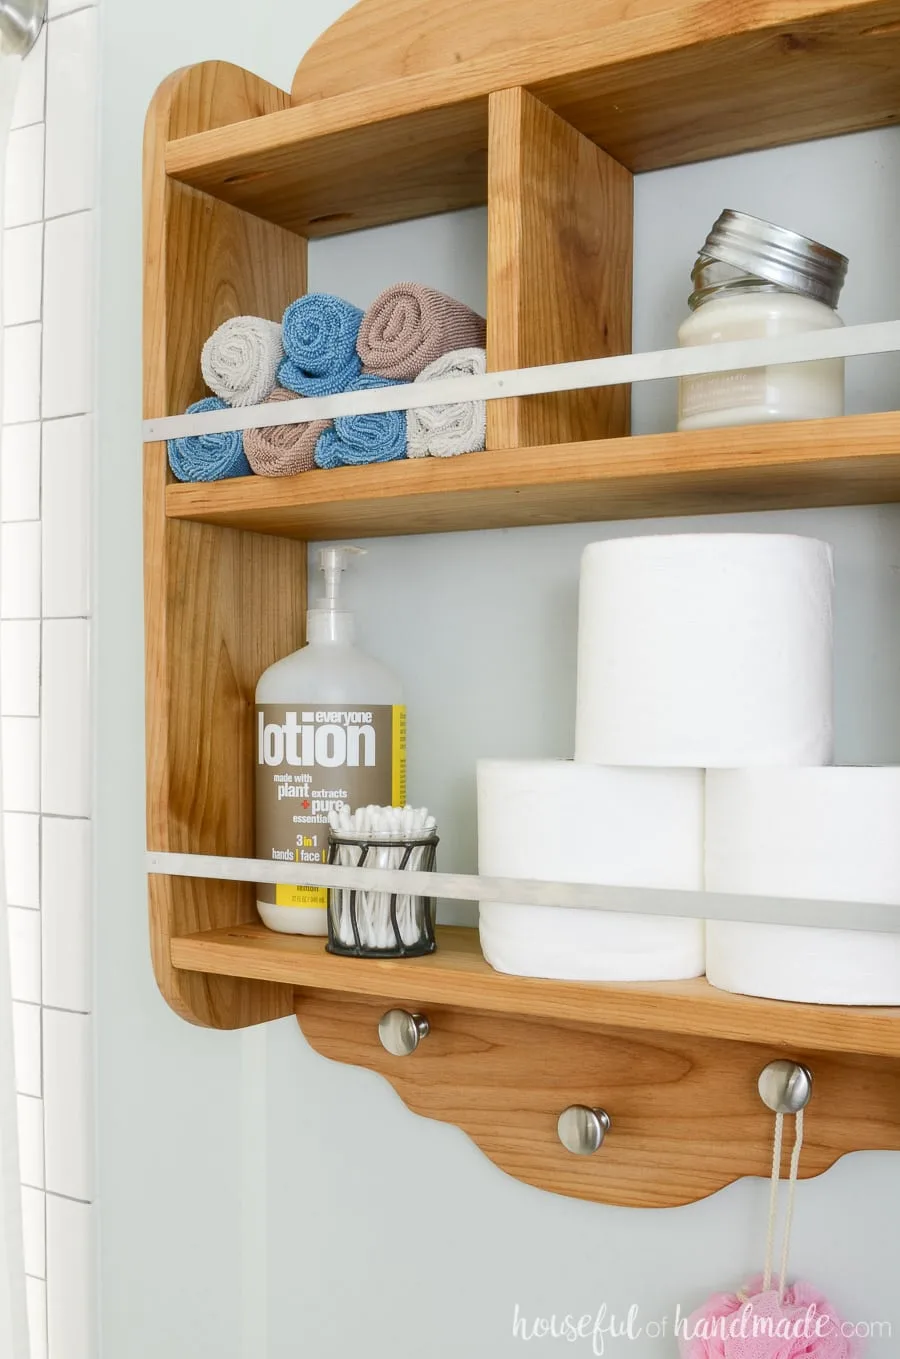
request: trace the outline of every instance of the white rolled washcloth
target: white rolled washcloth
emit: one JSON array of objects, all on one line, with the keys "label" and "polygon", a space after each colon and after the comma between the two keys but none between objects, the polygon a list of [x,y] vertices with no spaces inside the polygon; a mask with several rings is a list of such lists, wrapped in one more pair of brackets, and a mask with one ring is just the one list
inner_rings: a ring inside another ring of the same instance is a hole
[{"label": "white rolled washcloth", "polygon": [[[447,457],[484,450],[486,434],[486,401],[455,403],[408,410],[408,458],[420,458],[428,456]],[[451,351],[427,365],[414,381],[420,383],[444,378],[483,375],[486,371],[486,354],[484,348],[463,348]]]},{"label": "white rolled washcloth", "polygon": [[231,406],[247,406],[264,403],[277,386],[277,369],[284,355],[281,323],[253,316],[238,316],[223,323],[204,344],[201,359],[202,376],[208,387]]}]

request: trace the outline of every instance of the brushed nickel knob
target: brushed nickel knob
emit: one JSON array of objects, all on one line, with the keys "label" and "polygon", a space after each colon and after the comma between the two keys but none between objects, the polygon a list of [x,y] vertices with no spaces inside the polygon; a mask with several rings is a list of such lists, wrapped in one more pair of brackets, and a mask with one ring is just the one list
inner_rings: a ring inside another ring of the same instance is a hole
[{"label": "brushed nickel knob", "polygon": [[564,1110],[559,1116],[557,1127],[560,1142],[570,1153],[578,1155],[591,1155],[599,1150],[611,1125],[609,1116],[604,1109],[596,1109],[581,1105],[573,1105]]},{"label": "brushed nickel knob", "polygon": [[400,1009],[393,1009],[383,1014],[378,1027],[379,1037],[383,1047],[391,1054],[398,1057],[410,1055],[418,1048],[420,1041],[428,1035],[430,1027],[426,1017]]},{"label": "brushed nickel knob", "polygon": [[795,1114],[806,1108],[811,1097],[813,1078],[811,1072],[803,1065],[787,1060],[777,1060],[768,1064],[760,1074],[758,1081],[759,1094],[765,1105],[774,1112],[784,1114]]}]

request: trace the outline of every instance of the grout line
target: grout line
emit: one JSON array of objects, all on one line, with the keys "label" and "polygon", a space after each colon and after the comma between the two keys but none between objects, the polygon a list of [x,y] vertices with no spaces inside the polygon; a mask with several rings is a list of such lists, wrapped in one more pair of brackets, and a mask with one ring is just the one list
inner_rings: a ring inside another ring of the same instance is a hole
[{"label": "grout line", "polygon": [[45,22],[50,26],[55,25],[77,14],[83,13],[87,10],[98,10],[98,3],[85,3],[78,6],[61,14],[49,16]]},{"label": "grout line", "polygon": [[[41,219],[44,223],[61,221],[67,218],[86,216],[94,214],[99,210],[94,206],[83,208],[75,208],[64,212],[48,214]],[[10,230],[16,230],[20,227],[4,228]],[[34,225],[29,223],[21,225]]]},{"label": "grout line", "polygon": [[47,1197],[51,1197],[69,1202],[80,1204],[87,1206],[92,1206],[95,1201],[94,1199],[84,1199],[71,1195],[65,1194],[55,1190],[47,1189],[43,1191]]},{"label": "grout line", "polygon": [[[42,1001],[41,1009],[57,1013],[78,1015],[84,1017],[92,1017],[92,1011],[74,1009],[70,1007],[48,1004]],[[34,1003],[32,1002],[21,1002],[24,1003]]]}]

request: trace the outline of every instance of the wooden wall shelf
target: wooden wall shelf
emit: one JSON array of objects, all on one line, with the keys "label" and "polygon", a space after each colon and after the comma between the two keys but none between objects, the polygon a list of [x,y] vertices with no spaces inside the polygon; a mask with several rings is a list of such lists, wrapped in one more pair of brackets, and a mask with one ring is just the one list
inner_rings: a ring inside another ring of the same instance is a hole
[{"label": "wooden wall shelf", "polygon": [[304,539],[381,536],[755,510],[900,501],[900,414],[889,413],[785,424],[588,441],[562,445],[499,450],[446,460],[428,459],[275,478],[250,477],[209,484],[170,484],[166,491],[166,514],[172,518]]},{"label": "wooden wall shelf", "polygon": [[[714,990],[703,980],[662,984],[601,984],[546,982],[493,973],[481,956],[476,930],[454,927],[439,929],[439,951],[425,959],[371,961],[331,957],[320,940],[274,935],[258,924],[172,940],[172,960],[181,969],[293,986],[297,1017],[310,1043],[327,1057],[380,1071],[415,1112],[459,1124],[499,1167],[533,1184],[570,1195],[634,1206],[667,1206],[703,1197],[746,1173],[765,1175],[770,1165],[771,1117],[756,1093],[756,1076],[769,1061],[785,1056],[805,1062],[814,1073],[815,1095],[809,1111],[803,1174],[815,1176],[849,1150],[900,1148],[900,1014],[896,1011],[788,1004],[736,996]],[[612,1132],[598,1155],[582,1160],[563,1151],[556,1134],[556,1117],[571,1102],[603,1107],[611,1114]],[[431,1034],[409,1058],[391,1057],[380,1045],[376,1029],[383,1012],[398,1006],[428,1017]]]},{"label": "wooden wall shelf", "polygon": [[[178,414],[204,393],[198,362],[202,343],[221,322],[240,313],[277,317],[307,286],[307,239],[487,203],[488,367],[493,371],[628,352],[631,326],[633,172],[900,122],[900,0],[744,0],[738,5],[680,0],[625,7],[613,0],[481,1],[478,24],[459,25],[457,0],[360,0],[301,61],[290,95],[233,66],[210,61],[171,75],[151,103],[145,139],[145,418]],[[156,978],[167,1002],[188,1021],[227,1030],[294,1014],[320,1052],[384,1072],[413,1110],[460,1124],[510,1174],[555,1191],[608,1202],[660,1205],[698,1199],[743,1174],[766,1174],[771,1120],[755,1094],[757,1072],[776,1055],[807,1061],[816,1077],[804,1171],[817,1174],[853,1148],[900,1148],[900,1018],[895,1013],[784,1005],[717,994],[702,982],[671,986],[580,986],[500,977],[484,965],[471,932],[446,930],[434,959],[392,965],[331,959],[319,944],[269,935],[259,927],[251,884],[152,875],[149,930]],[[248,857],[253,854],[253,693],[260,672],[303,642],[307,539],[900,500],[900,415],[629,439],[628,390],[609,389],[492,402],[485,455],[202,486],[173,485],[162,443],[145,447],[144,512],[147,669],[147,836],[152,851]],[[600,1155],[584,1160],[565,1154],[554,1136],[556,1114],[573,1102],[607,1104],[614,1127]],[[377,1045],[377,1018],[390,1004],[427,1007],[433,1034],[410,1059],[391,1058]]]},{"label": "wooden wall shelf", "polygon": [[787,1039],[805,1049],[900,1059],[900,1009],[826,1006],[782,1002],[735,995],[712,988],[705,979],[663,983],[585,983],[550,981],[510,976],[494,971],[483,959],[476,928],[438,927],[439,951],[422,959],[352,960],[329,954],[322,939],[275,934],[258,923],[201,933],[171,941],[174,966],[190,971],[282,983],[293,987],[385,1000],[402,995],[406,1004],[457,1006],[482,1013],[633,1030],[708,1037],[729,1041],[783,1045]]},{"label": "wooden wall shelf", "polygon": [[[528,14],[520,36],[497,0],[484,20],[487,50],[464,55],[457,13],[447,15],[443,35],[437,27],[448,4],[437,4],[427,19],[422,4],[398,22],[385,2],[356,5],[357,44],[340,67],[332,63],[343,90],[330,96],[322,87],[311,103],[301,95],[291,109],[174,139],[164,153],[170,177],[311,238],[483,203],[487,198],[488,99],[496,91],[522,86],[633,173],[878,126],[897,120],[896,71],[900,65],[900,2],[896,0],[781,0],[778,4],[676,5],[636,19],[622,16],[622,8],[596,0],[554,7],[552,35],[528,44]],[[421,21],[440,34],[430,52],[414,41]],[[406,74],[372,85],[372,75],[395,65]],[[526,8],[546,17],[553,8],[548,0],[531,0]],[[347,23],[335,25],[335,40],[350,33]],[[382,64],[372,56],[380,43],[388,55]],[[303,88],[303,63],[294,89]]]}]

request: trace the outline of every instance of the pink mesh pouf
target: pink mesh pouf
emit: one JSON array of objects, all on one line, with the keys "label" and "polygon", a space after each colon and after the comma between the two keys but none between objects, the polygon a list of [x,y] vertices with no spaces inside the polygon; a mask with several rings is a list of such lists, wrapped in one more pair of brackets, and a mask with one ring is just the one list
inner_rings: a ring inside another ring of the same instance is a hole
[{"label": "pink mesh pouf", "polygon": [[764,1273],[738,1292],[715,1294],[686,1320],[680,1339],[681,1359],[862,1359],[862,1345],[826,1298],[807,1282],[786,1283],[790,1237],[803,1131],[803,1109],[796,1113],[795,1141],[791,1161],[788,1200],[779,1280],[773,1285],[773,1252],[782,1151],[784,1113],[776,1114],[768,1235]]}]

